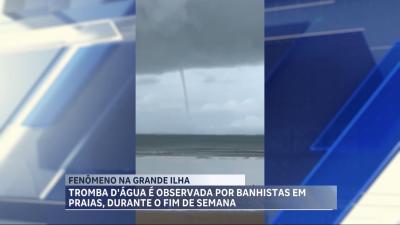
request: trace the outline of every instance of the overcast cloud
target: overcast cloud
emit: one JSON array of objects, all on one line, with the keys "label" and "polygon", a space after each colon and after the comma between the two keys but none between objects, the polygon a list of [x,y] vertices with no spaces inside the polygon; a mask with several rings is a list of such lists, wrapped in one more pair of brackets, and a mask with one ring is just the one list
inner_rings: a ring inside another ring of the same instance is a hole
[{"label": "overcast cloud", "polygon": [[[263,25],[263,0],[137,0],[137,96],[136,100],[137,124],[137,133],[200,134],[263,134],[264,126],[264,106]],[[183,90],[183,81],[179,70],[184,70],[187,90],[187,100],[189,104],[189,110],[185,110],[185,98]]]},{"label": "overcast cloud", "polygon": [[139,75],[146,73],[154,74],[190,67],[227,67],[237,65],[249,64],[253,65],[261,63],[263,59],[264,11],[263,0],[137,0],[137,71]]}]

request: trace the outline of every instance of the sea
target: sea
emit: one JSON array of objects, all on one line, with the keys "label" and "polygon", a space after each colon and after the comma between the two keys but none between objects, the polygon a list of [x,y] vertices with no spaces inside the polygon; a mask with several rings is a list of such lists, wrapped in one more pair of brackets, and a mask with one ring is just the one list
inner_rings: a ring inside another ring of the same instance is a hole
[{"label": "sea", "polygon": [[168,135],[140,134],[136,136],[136,172],[139,174],[246,174],[246,184],[264,184],[264,136],[260,135]]}]

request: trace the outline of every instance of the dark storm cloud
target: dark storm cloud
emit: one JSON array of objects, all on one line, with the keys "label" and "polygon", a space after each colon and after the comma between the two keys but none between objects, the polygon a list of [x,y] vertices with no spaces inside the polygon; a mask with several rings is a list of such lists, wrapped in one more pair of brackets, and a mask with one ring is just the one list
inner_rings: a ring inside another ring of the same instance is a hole
[{"label": "dark storm cloud", "polygon": [[264,8],[262,0],[137,0],[137,7],[137,70],[138,74],[155,74],[189,68],[228,67],[238,65],[260,64],[263,59],[263,46]]}]

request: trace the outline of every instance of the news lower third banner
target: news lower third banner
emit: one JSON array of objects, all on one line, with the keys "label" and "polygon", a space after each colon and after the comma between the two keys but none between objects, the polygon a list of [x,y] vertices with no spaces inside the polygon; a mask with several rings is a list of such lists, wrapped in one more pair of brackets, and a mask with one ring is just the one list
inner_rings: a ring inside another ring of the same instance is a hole
[{"label": "news lower third banner", "polygon": [[337,206],[337,186],[269,186],[245,185],[245,175],[104,175],[94,174],[92,175],[66,175],[65,180],[66,210],[73,210],[335,210]]}]

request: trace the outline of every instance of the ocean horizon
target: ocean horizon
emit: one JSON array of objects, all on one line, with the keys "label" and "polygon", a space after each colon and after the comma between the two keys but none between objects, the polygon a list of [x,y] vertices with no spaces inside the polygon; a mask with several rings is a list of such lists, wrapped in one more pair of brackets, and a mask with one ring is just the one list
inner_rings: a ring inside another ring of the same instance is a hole
[{"label": "ocean horizon", "polygon": [[136,134],[136,154],[144,156],[154,155],[163,156],[186,156],[209,157],[264,157],[264,135],[207,135],[175,134]]},{"label": "ocean horizon", "polygon": [[193,135],[161,134],[140,134],[136,136],[136,166],[138,174],[238,174],[242,174],[246,175],[246,184],[263,184],[264,180],[264,135]]}]

